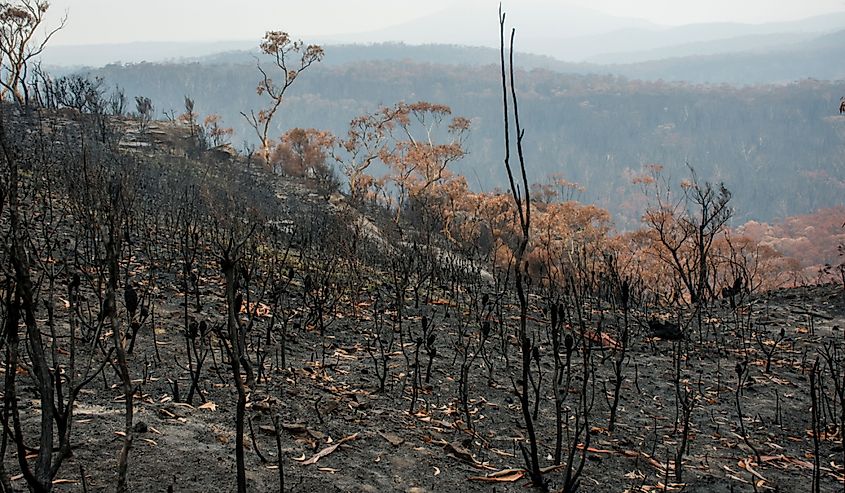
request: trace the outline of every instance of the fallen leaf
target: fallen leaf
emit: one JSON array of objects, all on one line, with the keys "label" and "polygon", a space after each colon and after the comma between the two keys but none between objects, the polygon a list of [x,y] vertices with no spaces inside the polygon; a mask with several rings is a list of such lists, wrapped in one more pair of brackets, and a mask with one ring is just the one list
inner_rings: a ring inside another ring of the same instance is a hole
[{"label": "fallen leaf", "polygon": [[403,443],[404,443],[404,439],[392,433],[380,433],[379,434],[392,445],[395,447],[397,447]]},{"label": "fallen leaf", "polygon": [[[587,451],[590,452],[595,453],[610,454],[614,453],[614,451],[605,449],[600,449],[592,447],[587,447]],[[579,450],[583,450],[585,445],[581,443],[577,445],[577,449]]]},{"label": "fallen leaf", "polygon": [[171,419],[177,418],[177,415],[174,414],[166,409],[161,408],[163,409],[159,409],[159,412],[164,418]]},{"label": "fallen leaf", "polygon": [[198,409],[203,409],[205,410],[216,411],[217,405],[211,401],[209,401],[199,406]]},{"label": "fallen leaf", "polygon": [[276,429],[274,426],[266,425],[259,425],[258,428],[261,433],[265,435],[271,436],[275,436],[276,434]]},{"label": "fallen leaf", "polygon": [[454,456],[459,459],[470,463],[475,464],[476,462],[471,453],[462,445],[458,442],[451,442],[453,443],[448,443],[444,446],[444,450],[448,453]]},{"label": "fallen leaf", "polygon": [[346,442],[351,441],[357,439],[358,433],[354,434],[346,437],[334,444],[321,450],[309,459],[304,461],[302,465],[307,465],[314,464],[322,458],[332,453],[341,445]]},{"label": "fallen leaf", "polygon": [[297,434],[302,433],[307,433],[307,426],[302,423],[282,423],[282,428],[287,431],[293,433]]},{"label": "fallen leaf", "polygon": [[494,448],[491,448],[490,451],[491,452],[503,457],[515,457],[515,455],[509,452]]},{"label": "fallen leaf", "polygon": [[742,459],[738,461],[738,466],[743,469],[744,469],[763,482],[767,480],[751,466],[751,460],[744,460]]},{"label": "fallen leaf", "polygon": [[477,476],[468,478],[468,480],[486,482],[514,482],[524,477],[525,471],[521,469],[507,469],[488,474],[484,476]]}]

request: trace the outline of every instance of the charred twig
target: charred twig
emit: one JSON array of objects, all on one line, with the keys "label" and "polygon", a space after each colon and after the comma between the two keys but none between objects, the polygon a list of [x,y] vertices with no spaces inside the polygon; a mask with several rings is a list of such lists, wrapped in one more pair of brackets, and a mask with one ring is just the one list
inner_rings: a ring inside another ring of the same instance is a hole
[{"label": "charred twig", "polygon": [[261,452],[259,448],[258,444],[256,440],[252,422],[252,417],[248,418],[248,423],[250,432],[251,442],[255,451],[262,463],[267,463],[268,461]]}]

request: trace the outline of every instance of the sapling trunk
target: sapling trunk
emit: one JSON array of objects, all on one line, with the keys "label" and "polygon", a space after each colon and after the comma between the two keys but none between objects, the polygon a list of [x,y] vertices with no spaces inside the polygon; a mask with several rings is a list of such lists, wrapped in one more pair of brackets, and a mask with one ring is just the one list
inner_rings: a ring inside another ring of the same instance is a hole
[{"label": "sapling trunk", "polygon": [[821,429],[819,411],[818,379],[819,373],[819,359],[817,357],[813,365],[809,376],[811,403],[811,418],[813,445],[813,465],[811,491],[814,493],[820,493],[820,488],[821,477],[820,468],[820,439]]},{"label": "sapling trunk", "polygon": [[569,390],[570,375],[569,375],[572,353],[574,349],[574,339],[571,334],[567,334],[564,340],[566,352],[566,371],[567,375],[566,384],[562,392],[560,388],[560,378],[555,378],[555,391],[556,431],[555,454],[555,464],[562,464],[563,431],[564,417],[562,411],[562,407]]},{"label": "sapling trunk", "polygon": [[109,238],[106,244],[106,256],[108,264],[109,276],[105,302],[112,327],[112,335],[117,361],[116,369],[121,380],[125,403],[125,420],[123,444],[118,457],[118,481],[116,489],[118,493],[128,492],[127,475],[129,453],[133,443],[133,433],[134,389],[129,372],[126,354],[124,334],[121,329],[116,307],[116,293],[118,285],[118,261],[117,254],[119,247],[116,243],[115,225],[113,220],[109,233]]},{"label": "sapling trunk", "polygon": [[[580,486],[580,478],[582,474],[591,440],[590,430],[590,415],[592,408],[594,392],[594,388],[590,392],[590,382],[595,377],[592,359],[592,348],[585,337],[584,339],[583,320],[581,320],[582,333],[581,338],[581,343],[583,350],[583,358],[582,379],[578,406],[575,413],[575,429],[570,439],[566,464],[564,468],[564,493],[574,493],[578,491]],[[579,456],[576,465],[576,454]],[[583,444],[581,443],[583,435]]]},{"label": "sapling trunk", "polygon": [[537,377],[535,381],[533,374],[529,372],[529,376],[534,390],[534,398],[535,396],[533,411],[533,419],[536,421],[539,415],[539,408],[541,397],[542,376],[543,378],[542,368],[540,362],[540,354],[539,349],[535,344],[532,349],[532,359],[535,361],[537,369]]},{"label": "sapling trunk", "polygon": [[420,384],[419,359],[420,348],[422,345],[422,339],[418,338],[414,343],[414,350],[412,372],[412,395],[409,412],[412,416],[415,413]]},{"label": "sapling trunk", "polygon": [[[373,333],[370,337],[366,346],[366,350],[373,361],[374,371],[379,383],[378,391],[381,393],[385,392],[386,381],[389,369],[389,353],[387,350],[387,343],[382,336],[382,332],[384,327],[382,310],[378,303],[374,303],[374,312]],[[378,350],[378,355],[374,350],[375,346]]]},{"label": "sapling trunk", "polygon": [[685,388],[682,403],[682,427],[681,442],[676,452],[675,459],[675,480],[678,484],[682,482],[683,459],[687,452],[688,446],[691,417],[692,413],[697,401],[697,397],[694,390]]},{"label": "sapling trunk", "polygon": [[244,448],[246,393],[241,374],[242,353],[245,349],[241,345],[239,312],[236,300],[235,286],[236,282],[236,261],[230,257],[230,253],[227,249],[223,255],[221,266],[226,284],[227,318],[227,329],[229,356],[230,365],[237,393],[236,414],[236,435],[235,439],[236,461],[236,477],[238,493],[246,493],[246,478]]},{"label": "sapling trunk", "polygon": [[282,428],[280,421],[280,417],[278,414],[274,414],[272,421],[274,429],[276,445],[277,449],[279,482],[279,492],[284,493],[285,489],[284,462],[284,457],[281,440]]},{"label": "sapling trunk", "polygon": [[741,434],[742,437],[747,446],[752,450],[758,463],[761,463],[760,455],[756,448],[753,446],[744,424],[744,418],[741,403],[741,394],[744,382],[747,377],[747,364],[741,362],[736,365],[735,369],[738,379],[735,394],[735,402],[738,415]]},{"label": "sapling trunk", "polygon": [[615,429],[618,406],[620,401],[622,384],[624,379],[623,372],[623,367],[627,349],[629,337],[628,316],[628,291],[626,282],[623,286],[623,320],[622,335],[619,342],[620,346],[616,350],[613,367],[614,377],[613,399],[610,408],[610,416],[608,426],[608,431],[612,433]]}]

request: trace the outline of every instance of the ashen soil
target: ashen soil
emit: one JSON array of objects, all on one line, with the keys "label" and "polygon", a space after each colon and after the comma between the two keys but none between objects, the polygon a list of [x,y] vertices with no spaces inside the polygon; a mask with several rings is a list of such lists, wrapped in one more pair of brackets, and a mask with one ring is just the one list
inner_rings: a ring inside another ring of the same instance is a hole
[{"label": "ashen soil", "polygon": [[[845,344],[845,303],[841,286],[824,286],[767,293],[747,300],[737,312],[722,304],[704,319],[701,342],[694,322],[680,344],[651,337],[642,325],[636,323],[625,368],[618,422],[613,433],[608,432],[608,402],[603,393],[612,389],[611,350],[595,347],[595,399],[591,417],[591,439],[580,492],[677,491],[697,492],[810,491],[813,453],[808,373],[818,350],[826,340]],[[481,357],[470,371],[470,396],[476,434],[467,431],[459,406],[457,378],[460,360],[455,358],[449,321],[442,306],[435,306],[431,318],[441,333],[430,385],[422,390],[415,415],[409,414],[410,396],[405,359],[398,350],[393,354],[386,392],[378,393],[372,361],[364,346],[369,317],[339,319],[327,332],[325,366],[320,362],[322,342],[316,329],[293,334],[288,342],[287,370],[272,370],[249,394],[246,462],[249,491],[280,491],[272,414],[280,413],[285,491],[523,492],[529,482],[519,472],[525,467],[517,443],[526,437],[519,405],[509,376],[519,372],[505,370],[497,336],[488,341],[495,372],[491,381]],[[183,398],[190,385],[187,373],[176,364],[185,365],[182,306],[160,303],[155,326],[160,360],[156,358],[150,325],[142,327],[130,365],[140,391],[136,394],[135,422],[143,422],[130,454],[129,483],[132,492],[235,491],[234,417],[235,394],[227,364],[221,364],[220,351],[206,361],[202,382],[207,404],[196,398],[193,406],[174,402],[171,381],[176,378]],[[116,479],[116,458],[122,442],[123,402],[116,376],[110,369],[80,394],[74,417],[74,456],[63,465],[55,491],[83,491],[82,471],[88,491],[113,491]],[[676,392],[673,353],[684,345],[689,358],[681,363],[682,386],[695,390],[698,400],[692,414],[688,453],[683,458],[683,484],[676,484],[672,465],[681,437],[681,425],[676,426]],[[555,431],[551,346],[543,339],[541,404],[537,426],[542,466],[551,466]],[[831,426],[821,440],[821,491],[843,491],[843,450],[839,431]],[[770,374],[764,373],[765,357],[757,342],[746,334],[745,347],[738,341],[736,317],[751,321],[769,346],[783,328],[786,338],[775,351]],[[760,453],[762,464],[741,435],[736,404],[736,363],[748,359],[750,372],[739,396],[749,443]],[[21,407],[30,431],[34,431],[38,409],[33,391],[21,384]],[[563,470],[553,470],[545,475],[552,490],[563,488]],[[315,463],[304,464],[318,452],[345,439],[341,445]],[[504,469],[517,469],[494,482],[477,479]],[[540,308],[534,305],[530,314],[535,323],[545,320]],[[577,381],[573,379],[567,405],[577,401]],[[509,336],[511,364],[518,362],[516,345]],[[618,318],[606,314],[606,327],[618,325]],[[10,471],[17,470],[10,452],[5,459]],[[13,485],[25,490],[24,481],[17,477]],[[418,323],[418,314],[410,313],[408,323]],[[833,392],[829,376],[825,379],[828,395]]]}]

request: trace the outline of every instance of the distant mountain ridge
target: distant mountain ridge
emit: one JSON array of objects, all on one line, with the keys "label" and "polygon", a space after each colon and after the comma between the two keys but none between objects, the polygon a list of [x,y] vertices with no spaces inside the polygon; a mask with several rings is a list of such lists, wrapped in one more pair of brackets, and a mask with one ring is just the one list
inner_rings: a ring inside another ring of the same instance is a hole
[{"label": "distant mountain ridge", "polygon": [[[659,25],[640,19],[608,15],[592,9],[546,1],[525,0],[508,6],[507,17],[509,24],[515,27],[521,50],[533,53],[552,56],[564,60],[579,61],[579,57],[558,49],[565,47],[560,40],[601,35],[626,29],[647,31],[662,29]],[[378,31],[353,34],[341,37],[344,42],[360,43],[402,41],[415,44],[437,43],[498,47],[499,41],[498,21],[495,3],[483,0],[462,0],[439,12]]]},{"label": "distant mountain ridge", "polygon": [[[762,35],[743,38],[739,41],[725,40],[676,47],[658,52],[665,54],[675,51],[686,52],[702,52],[706,54],[673,57],[629,63],[602,64],[565,62],[547,55],[519,52],[515,61],[524,69],[544,69],[563,73],[620,75],[631,79],[681,81],[702,84],[781,84],[809,78],[824,80],[845,80],[845,64],[839,63],[845,44],[845,29],[835,32],[818,35],[795,33],[791,35]],[[401,43],[375,43],[366,45],[325,45],[326,55],[323,65],[333,66],[370,61],[409,61],[420,63],[479,66],[499,63],[498,49],[476,46],[442,45],[412,45]],[[214,44],[199,43],[173,46],[164,43],[152,44],[151,49],[162,56],[162,61],[175,63],[230,64],[254,64],[259,51],[246,41]],[[63,61],[75,60],[72,51],[57,50],[44,60],[49,68],[56,55],[64,55]],[[145,46],[141,44],[126,45],[103,45],[115,58],[131,46]],[[68,73],[68,68],[57,67],[53,72],[59,74]],[[191,56],[175,56],[179,53],[196,53]],[[224,52],[218,48],[236,48]],[[647,58],[643,53],[632,57]],[[155,58],[143,61],[155,63]]]},{"label": "distant mountain ridge", "polygon": [[[845,29],[839,31],[822,35],[794,34],[790,37],[783,35],[760,35],[766,38],[744,38],[741,45],[749,48],[736,51],[729,50],[739,49],[734,43],[719,51],[717,42],[703,43],[714,53],[667,58],[630,63],[608,64],[565,62],[550,56],[519,52],[515,62],[524,69],[544,69],[562,73],[618,75],[633,79],[679,81],[704,84],[781,84],[809,78],[824,80],[845,80],[845,64],[837,62],[845,45]],[[409,61],[420,63],[479,66],[498,63],[500,53],[494,48],[451,45],[409,45],[401,43],[381,43],[366,45],[329,45],[325,47],[327,55],[324,64],[334,66],[367,61]],[[252,63],[256,53],[251,51],[234,51],[190,59],[190,61],[202,63]]]},{"label": "distant mountain ridge", "polygon": [[809,78],[823,80],[845,80],[845,63],[841,63],[845,38],[845,29],[777,48],[753,50],[732,53],[674,58],[630,64],[604,65],[602,72],[619,74],[633,79],[685,81],[697,83],[758,84],[786,83]]},{"label": "distant mountain ridge", "polygon": [[[522,51],[549,56],[565,61],[611,63],[643,61],[643,59],[624,59],[622,54],[664,49],[679,45],[734,39],[740,41],[751,36],[801,34],[818,35],[845,28],[845,12],[811,17],[794,21],[757,24],[735,23],[704,23],[667,27],[638,19],[611,16],[592,10],[534,0],[514,5],[508,13],[509,21],[516,27],[519,46]],[[498,47],[499,38],[494,13],[480,0],[466,2],[456,2],[454,6],[437,13],[382,30],[340,37],[339,41],[358,43],[401,41],[414,44],[438,43]],[[748,48],[741,43],[733,51],[741,51]],[[688,55],[712,54],[691,51]],[[613,59],[608,59],[606,54],[615,54]],[[782,44],[773,39],[773,45]]]},{"label": "distant mountain ridge", "polygon": [[[626,64],[690,56],[703,56],[759,50],[781,49],[845,28],[845,11],[793,21],[758,24],[728,23],[706,23],[669,27],[634,18],[612,16],[591,9],[560,5],[554,2],[539,0],[526,0],[513,5],[508,12],[508,19],[517,29],[517,45],[520,51],[554,58],[562,62],[602,64]],[[487,0],[462,0],[439,12],[378,31],[327,36],[303,36],[304,41],[328,45],[364,45],[401,42],[407,45],[453,45],[497,48],[499,40],[495,5]],[[256,39],[190,43],[146,42],[103,45],[49,46],[43,56],[44,64],[55,66],[101,66],[115,62],[127,63],[173,61],[202,57],[218,53],[245,50],[257,50],[260,33],[256,33]],[[278,26],[297,35],[295,26]]]},{"label": "distant mountain ridge", "polygon": [[[322,62],[322,66],[342,66],[347,64],[374,61],[384,62],[391,61],[408,61],[418,63],[479,66],[499,63],[499,50],[487,47],[438,44],[410,45],[403,43],[387,42],[363,45],[352,44],[332,45],[324,45],[326,56]],[[518,66],[527,69],[543,69],[561,72],[595,72],[599,67],[594,64],[564,62],[549,56],[518,51],[516,55]],[[232,51],[188,59],[184,61],[208,64],[232,64],[253,63],[257,53],[254,49],[247,51]]]},{"label": "distant mountain ridge", "polygon": [[795,44],[811,40],[819,36],[818,33],[795,33],[758,34],[704,41],[696,41],[638,51],[607,53],[590,57],[587,61],[592,64],[603,65],[608,65],[638,63],[673,58],[680,58],[692,56],[698,56],[719,55],[732,53],[768,51],[787,48]]},{"label": "distant mountain ridge", "polygon": [[248,50],[258,45],[257,41],[218,41],[216,42],[139,42],[112,44],[55,45],[48,45],[41,58],[45,65],[57,67],[98,67],[113,63],[138,63],[144,61],[150,62],[181,61],[185,59],[201,57],[223,52],[238,50]]},{"label": "distant mountain ridge", "polygon": [[605,51],[588,56],[583,61],[602,64],[609,63],[631,63],[673,57],[717,54],[746,51],[764,48],[776,49],[787,48],[791,43],[805,41],[832,32],[845,29],[845,12],[813,17],[796,21],[760,24],[720,23],[696,24],[667,28],[655,31],[631,30],[614,32],[609,35],[575,39],[569,41],[604,47]]}]

